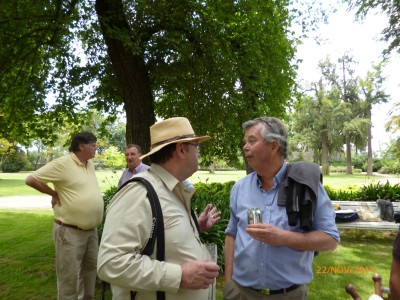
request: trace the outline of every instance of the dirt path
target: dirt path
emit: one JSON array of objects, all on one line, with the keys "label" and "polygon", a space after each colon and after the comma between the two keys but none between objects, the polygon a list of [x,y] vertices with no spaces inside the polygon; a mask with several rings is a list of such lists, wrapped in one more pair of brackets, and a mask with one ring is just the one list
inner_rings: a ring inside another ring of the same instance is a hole
[{"label": "dirt path", "polygon": [[51,197],[49,196],[0,196],[0,209],[2,208],[25,209],[47,209],[51,210]]},{"label": "dirt path", "polygon": [[382,184],[385,184],[388,180],[390,184],[400,184],[400,177],[399,175],[381,174],[376,173],[375,176],[378,177],[383,178],[378,181]]}]

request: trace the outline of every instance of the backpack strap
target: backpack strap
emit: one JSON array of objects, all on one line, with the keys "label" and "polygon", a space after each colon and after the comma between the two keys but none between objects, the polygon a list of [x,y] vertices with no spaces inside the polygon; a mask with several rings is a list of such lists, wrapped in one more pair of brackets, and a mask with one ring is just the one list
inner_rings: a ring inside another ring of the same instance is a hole
[{"label": "backpack strap", "polygon": [[[139,182],[143,184],[146,188],[147,192],[147,196],[149,200],[151,206],[152,214],[152,220],[153,224],[151,233],[148,242],[143,250],[141,254],[149,256],[154,252],[154,245],[157,240],[157,250],[156,259],[159,261],[165,261],[165,243],[164,226],[163,215],[161,207],[158,196],[150,182],[146,179],[142,177],[133,177],[122,185],[118,191],[128,184],[132,182]],[[165,292],[157,291],[157,300],[165,300]],[[137,291],[130,291],[131,300],[134,300],[136,296]]]},{"label": "backpack strap", "polygon": [[199,235],[200,235],[200,229],[196,214],[195,213],[193,209],[193,207],[191,210],[191,214],[193,221],[194,222]]},{"label": "backpack strap", "polygon": [[140,182],[146,187],[147,191],[147,196],[150,202],[151,208],[152,209],[153,227],[149,240],[147,244],[142,252],[142,254],[149,256],[153,253],[154,250],[155,240],[157,240],[157,253],[156,258],[160,261],[165,261],[165,243],[164,226],[163,215],[160,203],[157,195],[153,187],[149,181],[142,177],[134,177],[128,181],[131,182]]}]

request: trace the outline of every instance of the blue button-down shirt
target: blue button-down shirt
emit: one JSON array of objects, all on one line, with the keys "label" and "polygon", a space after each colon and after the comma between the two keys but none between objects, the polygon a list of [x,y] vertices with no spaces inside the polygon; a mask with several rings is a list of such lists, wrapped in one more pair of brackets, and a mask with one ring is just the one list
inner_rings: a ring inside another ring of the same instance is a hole
[{"label": "blue button-down shirt", "polygon": [[[301,251],[285,246],[272,246],[253,239],[245,230],[248,224],[247,214],[248,208],[261,208],[263,223],[269,223],[286,230],[302,232],[299,226],[289,226],[286,211],[286,206],[277,206],[278,187],[286,168],[286,162],[274,178],[274,187],[268,191],[264,191],[256,173],[251,173],[237,182],[232,189],[230,199],[230,207],[231,217],[227,228],[225,232],[235,237],[233,279],[243,287],[279,289],[288,287],[294,284],[305,284],[313,280],[312,263],[315,252],[307,251]],[[330,200],[321,183],[318,190],[317,201],[314,211],[313,230],[320,230],[330,235],[339,242],[341,240],[335,222],[335,213]]]}]

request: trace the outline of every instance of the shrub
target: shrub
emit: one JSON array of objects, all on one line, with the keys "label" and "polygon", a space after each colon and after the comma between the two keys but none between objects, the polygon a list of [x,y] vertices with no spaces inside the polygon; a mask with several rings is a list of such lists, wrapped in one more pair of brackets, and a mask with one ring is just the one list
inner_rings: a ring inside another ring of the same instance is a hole
[{"label": "shrub", "polygon": [[[374,158],[373,157],[372,166],[372,170],[373,172],[377,172],[383,167],[383,163],[380,159]],[[362,169],[363,169],[364,172],[368,171],[367,170],[367,162],[365,162]]]},{"label": "shrub", "polygon": [[335,173],[346,173],[347,169],[346,166],[330,166],[329,168],[330,172]]},{"label": "shrub", "polygon": [[104,207],[104,214],[102,223],[98,226],[98,228],[99,242],[101,239],[102,233],[104,225],[104,223],[106,215],[106,211],[107,207],[111,200],[117,191],[117,186],[111,186],[110,188],[105,191],[103,195]]},{"label": "shrub", "polygon": [[367,160],[367,155],[365,154],[357,154],[352,157],[352,163],[354,167],[354,168],[361,169],[364,171],[366,171],[366,168],[365,168]]},{"label": "shrub", "polygon": [[376,183],[378,184],[370,184],[366,186],[363,186],[361,190],[360,197],[363,201],[375,201],[378,199],[384,199],[392,201],[399,201],[400,197],[400,185],[398,184],[391,185],[388,181],[386,184]]},{"label": "shrub", "polygon": [[350,191],[346,190],[335,190],[333,189],[329,186],[324,186],[325,189],[328,195],[331,200],[355,200],[359,192],[356,188],[353,192],[353,189],[350,189]]},{"label": "shrub", "polygon": [[223,254],[225,238],[225,230],[228,224],[230,216],[229,203],[231,189],[235,182],[233,181],[223,183],[198,183],[194,184],[196,191],[192,199],[192,206],[198,216],[209,202],[221,212],[221,219],[209,231],[201,233],[201,238],[204,243],[213,243],[217,245],[218,257],[217,261],[222,270],[224,269],[224,256]]},{"label": "shrub", "polygon": [[[331,167],[331,165],[329,169],[331,171],[329,172],[336,173],[346,173],[347,171],[347,167],[345,166],[335,166]],[[363,170],[353,167],[352,168],[352,172],[355,173],[361,173],[362,171]]]},{"label": "shrub", "polygon": [[386,174],[399,174],[400,172],[400,163],[396,160],[384,160],[383,162],[383,166],[379,171],[379,173]]},{"label": "shrub", "polygon": [[364,186],[360,187],[350,188],[350,191],[346,190],[334,190],[329,186],[324,186],[325,190],[326,190],[328,195],[331,200],[360,201],[375,201],[378,199],[384,199],[392,201],[400,201],[400,184],[391,184],[388,182],[385,184],[377,183]]},{"label": "shrub", "polygon": [[21,171],[27,164],[27,160],[25,154],[18,151],[15,151],[7,157],[5,161],[1,164],[1,168],[2,172],[7,173],[15,173]]}]

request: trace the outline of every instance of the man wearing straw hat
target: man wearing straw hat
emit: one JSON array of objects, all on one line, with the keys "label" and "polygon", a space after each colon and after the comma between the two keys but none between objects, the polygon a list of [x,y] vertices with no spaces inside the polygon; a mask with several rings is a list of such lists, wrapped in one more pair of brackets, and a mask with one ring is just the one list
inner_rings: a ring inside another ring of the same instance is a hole
[{"label": "man wearing straw hat", "polygon": [[[141,183],[133,182],[123,187],[113,198],[108,208],[99,252],[98,265],[98,274],[101,279],[111,283],[113,298],[121,300],[130,299],[130,291],[137,291],[135,300],[148,299],[156,299],[156,290],[165,292],[166,299],[180,299],[203,300],[208,298],[208,293],[218,274],[219,268],[215,263],[209,261],[209,253],[200,240],[195,221],[191,216],[190,199],[192,192],[182,182],[198,170],[199,144],[211,138],[207,136],[196,136],[187,118],[177,117],[159,122],[150,127],[151,145],[151,150],[140,159],[149,156],[151,163],[150,171],[134,175],[147,179],[153,186],[160,201],[164,220],[165,238],[165,261],[157,261],[154,253],[150,256],[140,254],[150,237],[152,225],[152,213],[145,187]],[[200,231],[208,230],[221,217],[209,203],[198,219],[198,223]]]}]

